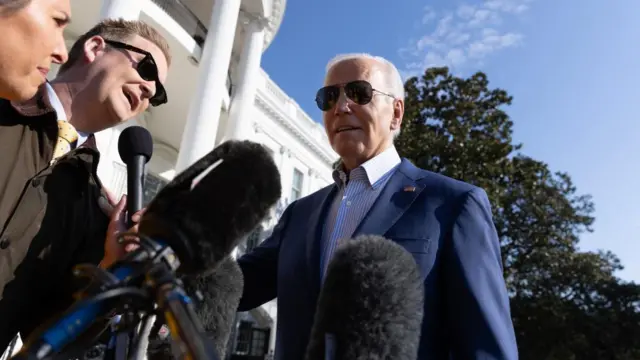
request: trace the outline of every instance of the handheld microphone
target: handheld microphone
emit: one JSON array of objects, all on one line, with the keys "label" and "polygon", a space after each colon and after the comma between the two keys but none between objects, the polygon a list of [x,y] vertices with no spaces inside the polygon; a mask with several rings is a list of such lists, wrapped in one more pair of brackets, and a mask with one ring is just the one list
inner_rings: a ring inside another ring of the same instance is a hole
[{"label": "handheld microphone", "polygon": [[[154,240],[156,254],[164,249],[165,243],[176,256],[177,270],[184,274],[197,274],[216,267],[260,222],[281,196],[280,174],[271,156],[263,145],[247,141],[227,141],[214,149],[179,175],[158,193],[149,205],[139,224],[139,236]],[[50,354],[59,352],[78,337],[99,317],[111,310],[105,300],[93,300],[77,303],[48,329],[33,336],[28,346],[23,347],[23,352],[33,355],[35,359],[42,359]],[[136,274],[139,267],[144,266],[150,257],[148,248],[142,246],[108,269],[116,284],[120,283],[137,284],[143,282],[144,274]],[[173,299],[177,301],[185,298],[179,296]]]},{"label": "handheld microphone", "polygon": [[417,358],[423,313],[424,299],[424,287],[419,269],[411,254],[396,243],[379,236],[361,236],[353,240],[349,240],[338,246],[329,264],[323,287],[320,293],[312,331],[306,354],[305,360],[363,360],[367,359],[388,360],[413,360]]},{"label": "handheld microphone", "polygon": [[144,176],[146,163],[150,160],[153,150],[153,142],[149,131],[142,127],[138,126],[131,126],[123,130],[119,137],[118,144],[118,149],[121,160],[127,165],[127,221],[129,227],[133,226],[132,215],[142,208],[143,190]]},{"label": "handheld microphone", "polygon": [[[139,126],[132,126],[123,130],[119,137],[118,144],[118,149],[121,160],[127,165],[127,203],[126,220],[128,227],[132,227],[134,223],[132,219],[133,215],[142,208],[143,188],[146,164],[152,156],[153,147],[152,138],[148,130]],[[128,334],[122,333],[117,334],[114,338],[115,346],[107,348],[107,357],[111,357],[118,353],[126,354],[129,348],[130,340],[135,334],[132,332]]]},{"label": "handheld microphone", "polygon": [[[226,257],[215,270],[202,274],[184,279],[184,290],[194,298],[201,298],[195,305],[195,312],[207,335],[212,341],[219,357],[224,359],[235,316],[243,290],[243,275],[236,261],[231,257]],[[171,345],[169,339],[156,336],[150,341],[147,355],[149,360],[169,360],[174,358],[171,352]]]}]

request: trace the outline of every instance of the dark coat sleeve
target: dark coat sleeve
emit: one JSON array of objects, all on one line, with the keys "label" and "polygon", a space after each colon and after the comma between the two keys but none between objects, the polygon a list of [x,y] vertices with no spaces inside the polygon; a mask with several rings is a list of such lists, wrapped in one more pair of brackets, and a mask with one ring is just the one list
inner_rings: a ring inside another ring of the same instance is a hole
[{"label": "dark coat sleeve", "polygon": [[295,203],[294,201],[285,211],[274,228],[271,235],[264,241],[250,252],[239,258],[238,262],[243,274],[244,280],[244,288],[238,311],[247,311],[255,308],[277,297],[278,260],[280,247],[285,236],[288,224]]},{"label": "dark coat sleeve", "polygon": [[503,273],[499,239],[493,222],[489,201],[484,191],[478,188],[466,194],[460,211],[454,223],[451,238],[447,243],[444,262],[446,278],[444,282],[447,302],[447,322],[452,341],[450,351],[453,359],[513,360],[518,360],[518,353],[512,320],[511,321],[509,299]]}]

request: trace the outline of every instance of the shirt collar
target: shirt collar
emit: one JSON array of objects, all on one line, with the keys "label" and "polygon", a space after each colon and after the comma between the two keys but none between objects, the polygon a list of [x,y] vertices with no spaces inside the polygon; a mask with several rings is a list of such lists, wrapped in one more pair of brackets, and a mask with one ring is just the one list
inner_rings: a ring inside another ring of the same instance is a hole
[{"label": "shirt collar", "polygon": [[[67,115],[61,102],[55,91],[49,82],[45,82],[49,101],[57,115],[57,119],[67,121]],[[78,135],[77,146],[81,145],[85,142],[89,135],[83,132],[77,131]]]},{"label": "shirt collar", "polygon": [[[370,187],[401,162],[401,160],[395,146],[391,145],[386,150],[367,161],[354,170],[348,175],[353,178],[354,176],[359,177],[358,174],[364,173],[364,177],[368,180]],[[344,171],[341,162],[333,172],[334,181],[339,185],[345,184],[348,177]]]}]

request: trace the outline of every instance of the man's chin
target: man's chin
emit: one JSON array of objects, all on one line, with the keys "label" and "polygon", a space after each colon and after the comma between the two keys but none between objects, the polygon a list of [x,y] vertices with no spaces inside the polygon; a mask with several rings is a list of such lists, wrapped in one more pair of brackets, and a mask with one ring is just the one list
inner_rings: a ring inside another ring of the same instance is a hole
[{"label": "man's chin", "polygon": [[364,151],[365,147],[363,143],[352,141],[354,142],[348,141],[350,142],[342,142],[338,143],[333,147],[335,152],[343,158],[346,157],[350,157],[357,156]]},{"label": "man's chin", "polygon": [[125,122],[131,118],[133,118],[129,111],[119,104],[115,104],[111,103],[109,114],[110,115],[108,120],[106,123],[108,124],[107,128],[113,127]]}]

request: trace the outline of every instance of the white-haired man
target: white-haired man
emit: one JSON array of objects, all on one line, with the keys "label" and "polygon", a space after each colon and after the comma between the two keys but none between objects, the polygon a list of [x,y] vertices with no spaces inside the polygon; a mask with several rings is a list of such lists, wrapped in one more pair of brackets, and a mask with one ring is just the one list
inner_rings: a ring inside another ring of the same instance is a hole
[{"label": "white-haired man", "polygon": [[239,260],[245,279],[245,288],[239,311],[249,310],[278,297],[277,335],[275,357],[279,360],[302,360],[309,338],[322,278],[338,240],[365,234],[381,235],[399,244],[412,253],[422,273],[425,292],[424,313],[418,359],[487,359],[515,360],[518,356],[507,291],[503,277],[499,243],[486,193],[480,188],[418,168],[399,156],[393,144],[394,136],[400,132],[404,111],[404,90],[402,80],[395,66],[385,59],[365,54],[349,54],[336,57],[328,63],[324,86],[317,92],[316,101],[323,114],[324,126],[332,147],[340,156],[340,164],[333,174],[335,183],[289,205],[269,238]]}]

